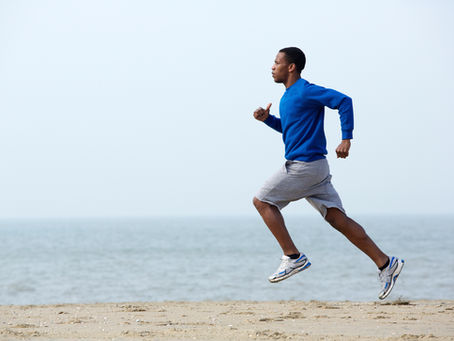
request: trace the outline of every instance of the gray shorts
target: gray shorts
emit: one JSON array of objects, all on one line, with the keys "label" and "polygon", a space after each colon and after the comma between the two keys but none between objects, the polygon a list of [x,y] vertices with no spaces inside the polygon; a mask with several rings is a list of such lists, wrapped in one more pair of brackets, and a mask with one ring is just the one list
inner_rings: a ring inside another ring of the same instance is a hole
[{"label": "gray shorts", "polygon": [[286,161],[283,167],[270,178],[265,183],[256,196],[258,200],[268,203],[277,207],[281,210],[291,202],[304,198],[325,217],[327,212],[327,208],[337,208],[345,213],[342,203],[338,194],[331,183],[331,177],[328,163],[326,159],[321,159],[313,162],[293,161]]}]

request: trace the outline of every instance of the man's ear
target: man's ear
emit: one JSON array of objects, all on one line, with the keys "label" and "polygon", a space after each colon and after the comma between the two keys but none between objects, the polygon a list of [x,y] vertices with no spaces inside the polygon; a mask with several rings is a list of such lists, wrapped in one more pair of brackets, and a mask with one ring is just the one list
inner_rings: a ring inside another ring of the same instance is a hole
[{"label": "man's ear", "polygon": [[296,71],[296,67],[295,63],[291,63],[288,68],[289,72],[294,72]]}]

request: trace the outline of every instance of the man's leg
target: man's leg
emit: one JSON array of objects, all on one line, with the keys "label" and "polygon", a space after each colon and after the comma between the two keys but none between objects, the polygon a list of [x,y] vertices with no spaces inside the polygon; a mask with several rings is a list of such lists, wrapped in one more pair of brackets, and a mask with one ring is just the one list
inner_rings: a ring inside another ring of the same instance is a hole
[{"label": "man's leg", "polygon": [[299,252],[292,240],[285,225],[285,223],[282,215],[277,207],[261,201],[255,197],[253,199],[253,203],[263,219],[265,223],[276,239],[280,245],[285,255],[299,254]]},{"label": "man's leg", "polygon": [[254,197],[253,202],[258,211],[266,224],[279,243],[285,255],[281,257],[281,263],[275,273],[274,273],[267,279],[273,283],[279,282],[285,279],[310,267],[312,265],[304,254],[300,254],[292,240],[285,225],[284,220],[278,208],[275,206],[262,201]]},{"label": "man's leg", "polygon": [[383,253],[367,234],[361,226],[352,219],[345,215],[343,212],[336,208],[328,208],[327,213],[325,218],[327,222],[340,232],[357,247],[372,259],[378,268],[381,268],[389,259],[387,255]]}]

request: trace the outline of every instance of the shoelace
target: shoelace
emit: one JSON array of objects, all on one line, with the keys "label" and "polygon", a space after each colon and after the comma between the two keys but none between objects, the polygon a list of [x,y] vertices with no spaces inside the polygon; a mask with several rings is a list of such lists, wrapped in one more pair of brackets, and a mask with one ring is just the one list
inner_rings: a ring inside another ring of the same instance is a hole
[{"label": "shoelace", "polygon": [[385,283],[389,281],[391,277],[391,274],[386,271],[386,269],[382,270],[384,271],[380,271],[379,269],[378,274],[379,280],[381,283]]},{"label": "shoelace", "polygon": [[283,256],[281,259],[282,261],[279,267],[276,272],[278,272],[278,273],[286,269],[287,267],[288,269],[288,265],[291,259]]}]

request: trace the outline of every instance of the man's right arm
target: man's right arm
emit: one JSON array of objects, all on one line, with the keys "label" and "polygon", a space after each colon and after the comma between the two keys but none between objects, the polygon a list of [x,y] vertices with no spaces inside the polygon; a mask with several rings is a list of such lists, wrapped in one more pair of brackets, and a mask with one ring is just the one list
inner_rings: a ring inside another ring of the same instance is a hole
[{"label": "man's right arm", "polygon": [[278,118],[274,116],[269,113],[271,105],[271,102],[267,107],[266,109],[261,108],[261,107],[255,110],[254,113],[254,118],[265,123],[266,124],[270,127],[279,132],[282,133],[282,127],[280,118]]}]

